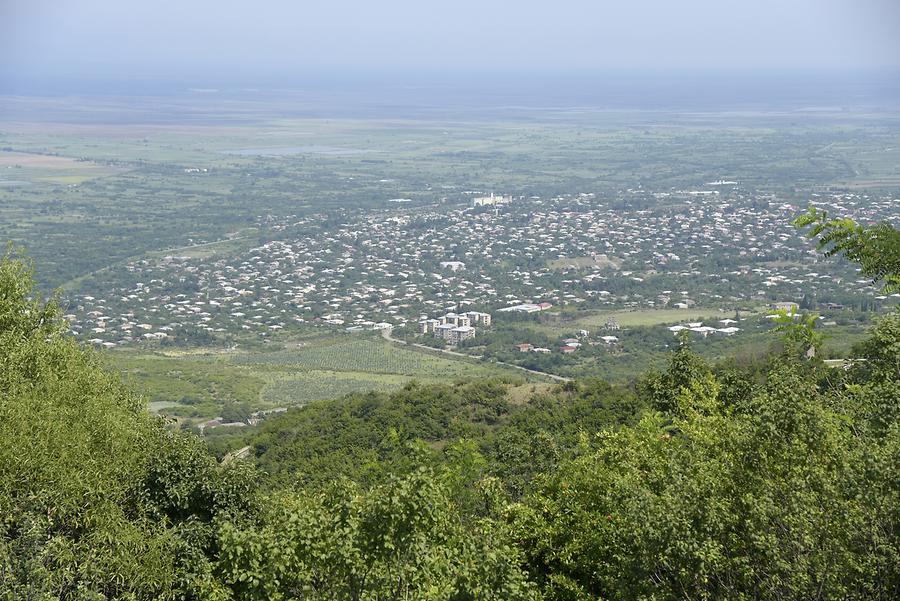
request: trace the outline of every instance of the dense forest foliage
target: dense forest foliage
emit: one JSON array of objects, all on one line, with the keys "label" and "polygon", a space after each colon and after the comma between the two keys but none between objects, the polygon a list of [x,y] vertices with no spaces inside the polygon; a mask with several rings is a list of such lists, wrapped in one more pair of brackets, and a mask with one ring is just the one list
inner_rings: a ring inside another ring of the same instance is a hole
[{"label": "dense forest foliage", "polygon": [[[218,462],[195,435],[173,431],[68,336],[56,302],[38,300],[28,262],[8,251],[0,269],[0,599],[518,599],[677,598],[892,599],[900,597],[900,314],[884,315],[844,369],[825,366],[814,318],[784,315],[777,344],[765,363],[710,365],[684,345],[670,355],[666,370],[647,374],[630,387],[612,387],[600,381],[581,381],[518,398],[502,380],[445,386],[410,385],[398,393],[357,395],[296,410],[268,422],[250,441],[253,460]],[[892,286],[897,282],[898,236],[890,225],[869,229],[812,213],[799,224],[812,226],[827,252],[840,252],[859,262],[864,275]]]},{"label": "dense forest foliage", "polygon": [[[535,474],[553,468],[561,459],[571,456],[587,432],[593,433],[621,424],[635,424],[645,407],[632,390],[595,380],[568,383],[550,391],[528,392],[529,384],[513,386],[497,378],[443,385],[412,382],[398,392],[354,394],[328,403],[315,403],[267,420],[258,431],[248,436],[234,435],[210,442],[220,456],[225,449],[249,444],[270,488],[315,486],[344,476],[364,485],[378,483],[391,474],[404,471],[424,460],[433,465],[457,462],[462,446],[478,452],[480,473],[498,476],[512,495],[519,496]],[[515,398],[523,391],[528,396],[525,401]]]}]

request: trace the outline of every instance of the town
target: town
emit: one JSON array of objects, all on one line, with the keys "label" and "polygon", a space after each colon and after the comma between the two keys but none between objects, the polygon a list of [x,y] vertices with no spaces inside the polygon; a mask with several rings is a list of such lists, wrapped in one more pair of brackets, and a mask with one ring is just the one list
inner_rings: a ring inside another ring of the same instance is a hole
[{"label": "town", "polygon": [[[431,335],[455,345],[475,337],[476,328],[491,325],[491,313],[528,316],[553,311],[684,309],[719,307],[727,310],[806,298],[831,307],[875,307],[892,301],[845,263],[826,261],[790,222],[807,203],[865,222],[896,217],[900,199],[824,192],[791,203],[766,193],[743,190],[733,182],[717,180],[698,190],[654,192],[627,189],[611,199],[588,193],[547,198],[478,197],[444,208],[346,211],[337,227],[322,228],[320,216],[257,220],[268,241],[239,253],[213,257],[166,256],[135,261],[103,272],[90,281],[90,293],[71,297],[67,314],[74,335],[106,347],[162,341],[209,342],[225,336],[255,336],[264,339],[298,327],[321,326],[354,331],[388,329]],[[741,331],[728,319],[712,327],[687,323],[679,326],[699,335],[734,335]]]}]

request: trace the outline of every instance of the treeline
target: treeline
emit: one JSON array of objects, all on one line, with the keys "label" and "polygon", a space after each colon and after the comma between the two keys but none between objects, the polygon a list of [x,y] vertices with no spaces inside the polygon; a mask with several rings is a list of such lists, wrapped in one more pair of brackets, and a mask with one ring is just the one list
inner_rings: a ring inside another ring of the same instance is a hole
[{"label": "treeline", "polygon": [[[196,437],[172,431],[145,411],[136,397],[67,336],[56,303],[36,301],[30,271],[20,258],[6,256],[0,270],[0,599],[517,599],[580,600],[604,598],[893,599],[900,596],[900,314],[886,315],[855,350],[853,365],[845,370],[826,367],[816,356],[822,343],[813,318],[783,318],[781,350],[760,364],[711,366],[684,345],[670,355],[665,370],[648,373],[632,388],[613,387],[597,381],[576,383],[525,399],[511,395],[507,384],[497,381],[441,387],[410,386],[394,395],[357,395],[290,413],[262,429],[252,444],[258,468],[245,461],[217,462]],[[897,271],[882,272],[886,249],[900,250],[881,239],[872,255],[860,231],[822,219],[817,233],[861,262],[863,274],[897,286]]]},{"label": "treeline", "polygon": [[316,403],[268,419],[250,436],[240,433],[210,438],[212,449],[219,457],[231,449],[249,445],[256,465],[264,475],[265,485],[271,489],[315,487],[344,477],[366,487],[383,482],[393,474],[404,473],[419,466],[444,467],[455,462],[462,447],[478,453],[478,474],[496,476],[509,494],[519,497],[536,474],[554,469],[559,462],[571,457],[585,438],[607,429],[636,423],[647,407],[632,387],[614,387],[601,380],[587,379],[558,386],[551,390],[528,391],[530,384],[515,385],[502,379],[486,379],[443,385],[412,382],[394,393],[373,392],[354,394],[330,402]]}]

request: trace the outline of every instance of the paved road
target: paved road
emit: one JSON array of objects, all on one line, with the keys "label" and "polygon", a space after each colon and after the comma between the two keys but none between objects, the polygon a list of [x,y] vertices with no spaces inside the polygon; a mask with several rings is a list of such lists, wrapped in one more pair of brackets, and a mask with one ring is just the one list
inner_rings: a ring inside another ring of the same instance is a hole
[{"label": "paved road", "polygon": [[[447,349],[438,349],[421,344],[408,342],[403,340],[397,339],[391,336],[391,330],[387,329],[381,331],[383,338],[393,343],[403,345],[417,347],[432,352],[437,352],[458,357],[479,360],[485,358],[481,355],[471,355]],[[500,361],[493,361],[494,364],[508,367],[540,376],[549,378],[559,382],[568,382],[573,379],[565,377],[547,373]]]}]

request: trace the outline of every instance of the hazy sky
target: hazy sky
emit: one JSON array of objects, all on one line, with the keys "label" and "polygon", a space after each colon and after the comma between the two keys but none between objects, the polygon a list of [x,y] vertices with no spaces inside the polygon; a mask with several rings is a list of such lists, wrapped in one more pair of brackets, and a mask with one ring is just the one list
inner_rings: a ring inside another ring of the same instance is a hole
[{"label": "hazy sky", "polygon": [[900,70],[900,0],[551,0],[537,1],[318,0],[0,0],[0,84],[23,78],[50,80],[57,78],[171,78],[215,81],[224,77],[248,82],[274,76],[331,73],[473,72],[690,71]]}]

